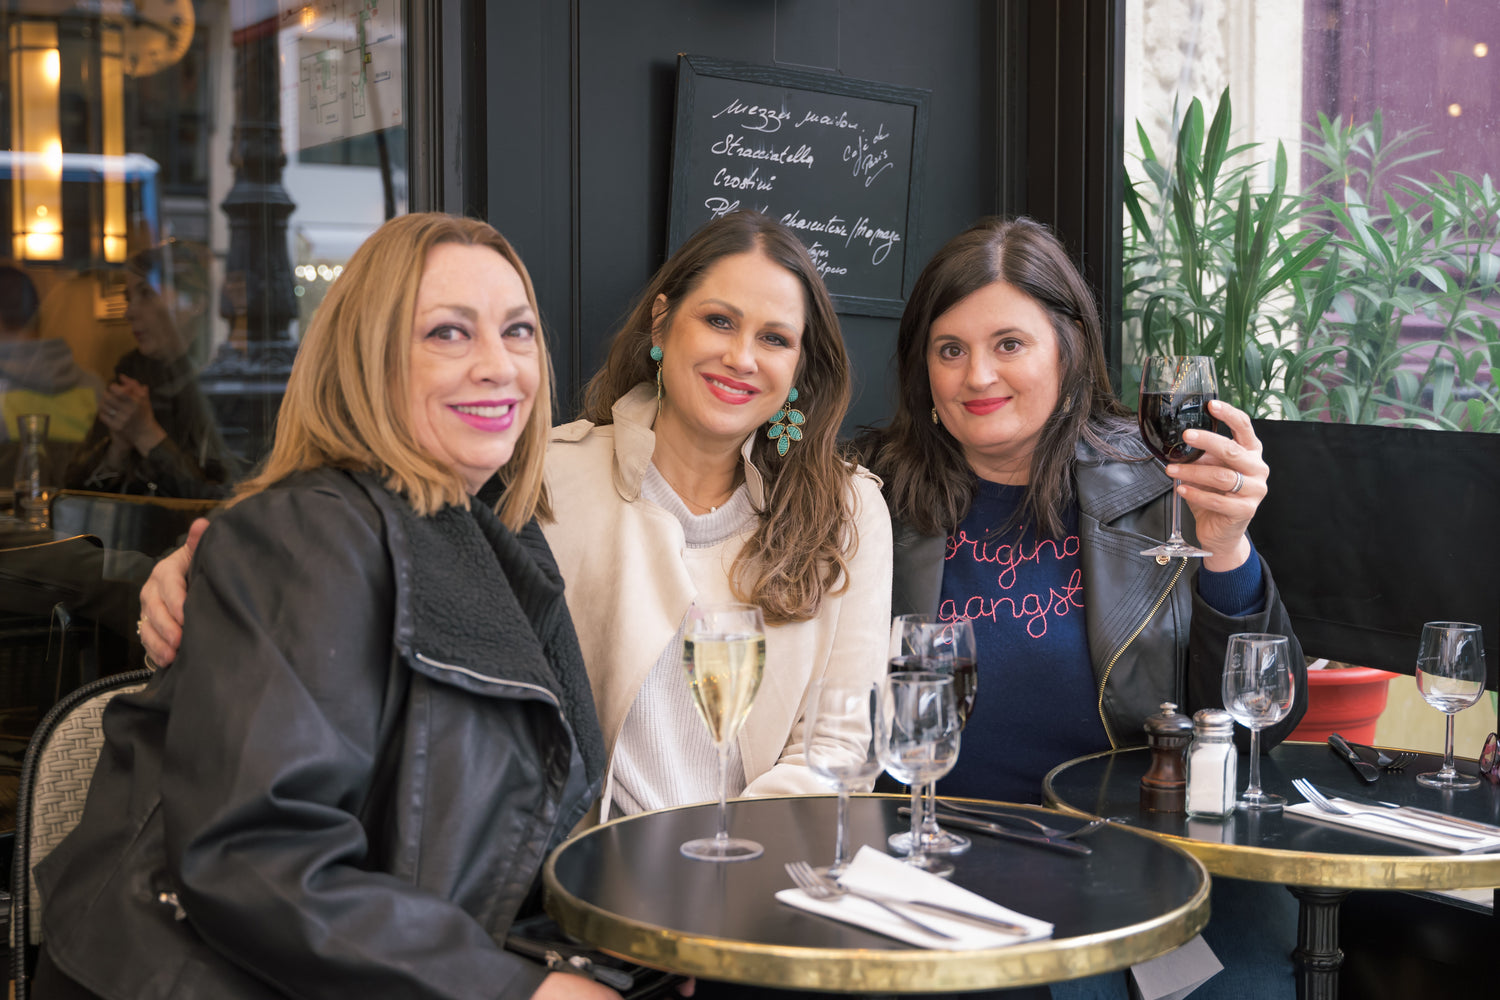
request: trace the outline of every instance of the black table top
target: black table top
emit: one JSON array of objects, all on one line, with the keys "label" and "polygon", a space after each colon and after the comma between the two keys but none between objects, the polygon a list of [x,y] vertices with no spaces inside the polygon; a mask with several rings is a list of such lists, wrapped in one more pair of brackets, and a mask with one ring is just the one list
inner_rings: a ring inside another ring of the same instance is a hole
[{"label": "black table top", "polygon": [[[1056,767],[1043,782],[1047,802],[1078,813],[1122,817],[1130,826],[1162,836],[1192,852],[1214,874],[1264,881],[1335,888],[1451,889],[1500,885],[1500,854],[1459,855],[1443,849],[1283,813],[1258,814],[1238,811],[1224,822],[1186,817],[1183,813],[1144,812],[1139,805],[1139,780],[1149,765],[1150,753],[1147,748],[1132,748],[1079,758]],[[1422,754],[1401,772],[1385,772],[1375,784],[1366,784],[1324,744],[1284,742],[1261,759],[1262,788],[1285,797],[1290,806],[1304,801],[1291,785],[1292,778],[1307,777],[1317,785],[1352,794],[1435,810],[1500,825],[1500,787],[1484,781],[1472,791],[1440,791],[1417,784],[1416,775],[1440,767],[1441,755]],[[1247,785],[1249,761],[1243,754],[1239,761],[1238,787]],[[1473,774],[1474,762],[1459,761],[1459,768]]]},{"label": "black table top", "polygon": [[[730,804],[729,834],[755,839],[766,847],[761,858],[733,864],[688,860],[677,850],[684,840],[713,834],[716,803],[643,814],[594,827],[558,847],[546,866],[547,908],[563,928],[587,942],[640,963],[709,978],[767,986],[840,991],[927,992],[1039,984],[1119,969],[1173,949],[1197,934],[1208,917],[1205,870],[1186,853],[1125,828],[1105,827],[1087,836],[1094,853],[1085,858],[976,834],[971,851],[955,858],[954,883],[1056,926],[1053,939],[971,952],[928,951],[781,904],[773,893],[793,886],[782,866],[796,859],[825,865],[832,856],[836,801],[831,795],[738,800]],[[896,796],[853,796],[850,806],[851,852],[866,843],[885,851],[885,836],[908,827],[896,811],[909,800]],[[1078,822],[1034,806],[1007,806],[1067,827]]]}]

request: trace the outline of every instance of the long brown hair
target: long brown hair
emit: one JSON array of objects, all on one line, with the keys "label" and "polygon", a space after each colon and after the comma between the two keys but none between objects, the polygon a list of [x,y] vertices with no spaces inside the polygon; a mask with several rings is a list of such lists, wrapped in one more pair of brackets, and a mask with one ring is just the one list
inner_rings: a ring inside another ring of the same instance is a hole
[{"label": "long brown hair", "polygon": [[757,251],[795,276],[802,285],[806,319],[796,383],[799,394],[796,405],[806,416],[802,437],[783,458],[763,431],[755,433],[750,457],[767,484],[767,502],[755,532],[736,558],[729,577],[737,597],[759,606],[769,624],[808,620],[817,614],[824,594],[838,594],[848,587],[846,567],[858,546],[850,498],[852,469],[839,455],[837,438],[850,399],[849,362],[831,299],[805,247],[789,229],[762,213],[741,210],[710,221],[687,240],[653,276],[611,344],[606,362],[586,386],[583,416],[599,425],[613,423],[612,406],[635,386],[655,379],[655,363],[650,358],[654,302],[663,295],[669,305],[660,322],[669,324],[684,298],[698,286],[708,269],[725,257]]},{"label": "long brown hair", "polygon": [[897,346],[898,406],[872,465],[885,482],[892,513],[926,535],[952,532],[967,514],[974,495],[975,477],[956,439],[930,416],[934,405],[928,371],[927,350],[932,323],[969,294],[1001,281],[1026,294],[1046,312],[1058,339],[1060,374],[1059,400],[1040,437],[1031,461],[1029,484],[1017,519],[1034,525],[1039,537],[1057,537],[1064,529],[1064,513],[1074,499],[1071,471],[1078,441],[1087,441],[1105,455],[1118,454],[1108,443],[1129,413],[1113,395],[1104,354],[1100,323],[1093,297],[1058,238],[1043,225],[1031,219],[988,217],[949,241],[928,263],[917,280],[900,321]]},{"label": "long brown hair", "polygon": [[[310,322],[294,362],[278,417],[274,445],[261,470],[238,488],[236,500],[259,491],[297,471],[325,466],[376,471],[422,515],[431,514],[446,504],[468,505],[468,491],[461,475],[433,458],[416,440],[407,406],[412,329],[418,290],[428,254],[434,246],[447,243],[492,248],[518,272],[534,314],[537,310],[534,289],[524,265],[505,237],[484,222],[437,213],[414,213],[386,222],[358,248]],[[541,328],[536,331],[540,377],[528,422],[500,476],[507,487],[496,511],[507,526],[517,531],[538,512],[545,516],[542,467],[551,421],[552,372]]]}]

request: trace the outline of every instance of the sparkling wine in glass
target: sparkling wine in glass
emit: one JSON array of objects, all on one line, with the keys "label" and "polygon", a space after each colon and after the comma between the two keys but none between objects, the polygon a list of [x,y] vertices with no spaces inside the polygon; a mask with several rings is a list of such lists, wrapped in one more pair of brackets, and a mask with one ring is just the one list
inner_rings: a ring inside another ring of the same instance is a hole
[{"label": "sparkling wine in glass", "polygon": [[728,750],[749,712],[762,680],[765,656],[765,629],[759,607],[745,604],[694,604],[689,610],[684,627],[683,664],[694,702],[719,755],[719,794],[717,831],[714,837],[691,840],[680,845],[681,854],[694,859],[717,862],[747,860],[762,855],[762,845],[750,840],[727,836],[727,786]]},{"label": "sparkling wine in glass", "polygon": [[1221,691],[1224,707],[1235,720],[1251,731],[1249,784],[1236,805],[1241,810],[1281,810],[1285,803],[1284,797],[1264,792],[1260,784],[1259,731],[1281,720],[1290,712],[1295,696],[1295,682],[1290,663],[1290,643],[1284,635],[1242,633],[1229,636],[1222,678]]},{"label": "sparkling wine in glass", "polygon": [[1430,622],[1423,624],[1416,667],[1416,682],[1422,697],[1446,716],[1445,752],[1443,766],[1437,771],[1417,774],[1417,782],[1427,786],[1450,790],[1465,790],[1478,787],[1479,778],[1457,772],[1454,760],[1454,715],[1474,704],[1484,692],[1486,671],[1481,627],[1473,624],[1454,622]]},{"label": "sparkling wine in glass", "polygon": [[[1201,458],[1203,451],[1186,444],[1182,436],[1189,430],[1217,431],[1218,422],[1209,412],[1209,403],[1218,398],[1213,358],[1198,356],[1148,357],[1142,371],[1138,419],[1141,435],[1148,448],[1165,463],[1189,463]],[[1181,534],[1179,480],[1173,482],[1171,533],[1167,542],[1141,552],[1145,556],[1201,557],[1213,554],[1188,544]]]},{"label": "sparkling wine in glass", "polygon": [[[891,671],[910,670],[930,671],[952,676],[961,730],[968,721],[977,697],[977,651],[972,625],[968,620],[940,621],[930,616],[905,614],[893,620],[891,639]],[[924,850],[930,854],[959,854],[971,848],[971,839],[940,827],[936,819],[935,782],[929,782],[920,788],[913,786],[912,812],[924,816],[921,832]],[[911,850],[911,833],[904,831],[888,837],[888,844],[894,850],[905,853]]]},{"label": "sparkling wine in glass", "polygon": [[834,862],[819,872],[837,879],[849,864],[847,822],[849,792],[857,788],[866,788],[883,768],[876,750],[875,721],[879,703],[879,684],[871,682],[844,685],[825,683],[815,687],[810,697],[806,723],[805,761],[810,771],[839,794]]},{"label": "sparkling wine in glass", "polygon": [[[877,751],[881,763],[894,778],[913,787],[936,780],[949,772],[957,761],[961,731],[952,675],[925,671],[890,673],[884,680],[876,723]],[[924,810],[914,809],[911,818],[911,848],[905,862],[925,871],[942,876],[952,874],[953,865],[926,852],[925,838],[921,834]]]}]

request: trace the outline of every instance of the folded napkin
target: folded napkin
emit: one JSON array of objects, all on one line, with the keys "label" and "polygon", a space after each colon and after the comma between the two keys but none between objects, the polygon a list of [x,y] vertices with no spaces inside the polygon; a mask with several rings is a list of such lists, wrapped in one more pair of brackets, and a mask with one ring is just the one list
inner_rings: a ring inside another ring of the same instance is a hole
[{"label": "folded napkin", "polygon": [[[1500,848],[1500,835],[1488,836],[1472,831],[1479,839],[1465,839],[1448,835],[1445,827],[1441,827],[1421,817],[1405,812],[1367,806],[1334,798],[1335,803],[1355,813],[1347,816],[1325,812],[1309,801],[1286,807],[1286,811],[1303,817],[1464,853],[1479,853]],[[1422,829],[1407,825],[1406,821],[1422,824]],[[1391,815],[1400,815],[1403,821],[1393,821]]]},{"label": "folded napkin", "polygon": [[776,893],[776,898],[783,903],[847,923],[853,924],[919,947],[959,951],[991,948],[1051,937],[1052,924],[1020,914],[866,845],[860,848],[840,882],[848,888],[895,900],[916,899],[955,907],[1018,924],[1028,929],[1025,935],[1016,935],[915,906],[908,910],[914,918],[955,936],[949,941],[924,932],[869,901],[848,895],[828,900],[814,900],[799,889],[787,889]]}]

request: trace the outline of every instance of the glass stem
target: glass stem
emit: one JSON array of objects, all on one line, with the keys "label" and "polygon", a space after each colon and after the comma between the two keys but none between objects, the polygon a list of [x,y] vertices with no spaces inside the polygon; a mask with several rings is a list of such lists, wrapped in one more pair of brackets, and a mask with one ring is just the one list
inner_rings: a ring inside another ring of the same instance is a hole
[{"label": "glass stem", "polygon": [[914,785],[912,802],[910,835],[911,839],[911,848],[908,855],[908,861],[920,867],[926,856],[922,830],[924,816],[921,806],[924,801],[920,791],[923,786]]},{"label": "glass stem", "polygon": [[835,856],[830,871],[831,875],[841,874],[847,866],[847,816],[849,796],[849,792],[846,787],[840,786],[838,792]]},{"label": "glass stem", "polygon": [[1454,742],[1455,716],[1451,713],[1446,714],[1445,743],[1444,762],[1440,773],[1445,777],[1453,776],[1457,774],[1454,758]]},{"label": "glass stem", "polygon": [[1254,727],[1251,731],[1250,756],[1250,770],[1249,783],[1244,797],[1248,799],[1257,799],[1261,797],[1260,776],[1259,729]]},{"label": "glass stem", "polygon": [[936,838],[940,832],[935,816],[936,807],[935,800],[935,781],[926,783],[923,787],[923,810],[922,835],[927,838]]},{"label": "glass stem", "polygon": [[727,843],[728,839],[727,826],[727,781],[728,749],[727,742],[722,742],[717,747],[719,766],[719,792],[718,823],[715,841],[721,845]]},{"label": "glass stem", "polygon": [[1183,538],[1180,525],[1180,507],[1181,499],[1177,489],[1181,486],[1181,479],[1175,479],[1173,489],[1172,516],[1169,543],[1183,543]]}]

